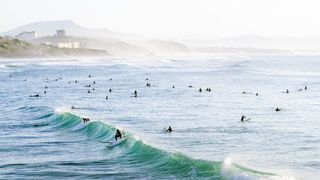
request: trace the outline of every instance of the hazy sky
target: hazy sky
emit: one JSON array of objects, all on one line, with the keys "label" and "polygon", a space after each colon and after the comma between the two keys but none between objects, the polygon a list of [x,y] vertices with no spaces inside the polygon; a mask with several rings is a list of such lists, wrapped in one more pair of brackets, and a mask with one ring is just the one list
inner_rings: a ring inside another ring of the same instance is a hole
[{"label": "hazy sky", "polygon": [[56,20],[70,19],[83,26],[94,28],[101,28],[105,27],[118,31],[135,33],[145,35],[157,35],[171,37],[182,37],[187,35],[205,37],[234,36],[248,34],[255,34],[271,36],[320,36],[320,0],[0,0],[0,32],[9,30],[17,26],[37,21]]}]

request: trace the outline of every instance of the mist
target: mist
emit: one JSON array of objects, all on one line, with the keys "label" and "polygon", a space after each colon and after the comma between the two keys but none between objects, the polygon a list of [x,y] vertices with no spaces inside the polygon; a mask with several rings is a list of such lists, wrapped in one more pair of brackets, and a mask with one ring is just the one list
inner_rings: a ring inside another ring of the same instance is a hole
[{"label": "mist", "polygon": [[[313,0],[308,1],[296,0],[265,0],[261,1],[249,0],[238,1],[234,0],[219,1],[205,0],[198,1],[194,0],[138,0],[134,1],[126,0],[94,0],[90,1],[80,0],[54,0],[49,1],[33,0],[26,1],[12,0],[4,0],[0,9],[0,30],[2,36],[9,35],[14,37],[20,32],[37,30],[29,28],[24,29],[19,27],[37,22],[70,21],[86,29],[79,33],[72,27],[54,26],[49,34],[42,34],[38,31],[39,37],[53,35],[57,29],[66,29],[69,36],[80,36],[84,38],[96,38],[92,40],[87,40],[88,48],[104,50],[116,55],[139,54],[147,55],[154,54],[199,53],[229,53],[231,47],[234,52],[279,52],[278,50],[303,52],[314,53],[320,51],[320,24],[317,19],[320,15],[318,9],[320,2]],[[101,31],[116,32],[107,35]],[[45,43],[45,41],[37,40],[36,43]],[[95,29],[93,33],[83,33]],[[261,51],[256,49],[264,49]]]}]

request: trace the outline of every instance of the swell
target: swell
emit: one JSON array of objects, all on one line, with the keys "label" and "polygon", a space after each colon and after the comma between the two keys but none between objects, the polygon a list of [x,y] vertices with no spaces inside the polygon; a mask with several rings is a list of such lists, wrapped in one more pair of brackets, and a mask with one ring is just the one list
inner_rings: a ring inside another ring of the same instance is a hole
[{"label": "swell", "polygon": [[231,163],[226,163],[222,161],[217,161],[215,162],[206,160],[196,159],[187,156],[179,153],[172,153],[158,148],[152,147],[128,132],[124,132],[128,139],[123,143],[112,148],[107,148],[107,142],[113,141],[116,128],[99,121],[95,121],[84,124],[79,116],[69,113],[60,113],[55,115],[50,125],[54,130],[61,131],[65,131],[76,134],[80,136],[86,136],[88,140],[97,142],[101,146],[106,146],[105,150],[109,154],[113,154],[113,159],[109,159],[110,162],[117,162],[140,169],[148,173],[149,177],[160,177],[169,175],[173,178],[189,178],[196,179],[200,178],[209,179],[242,179],[244,173],[246,179],[256,179],[262,177],[274,176],[274,174],[260,172]]}]

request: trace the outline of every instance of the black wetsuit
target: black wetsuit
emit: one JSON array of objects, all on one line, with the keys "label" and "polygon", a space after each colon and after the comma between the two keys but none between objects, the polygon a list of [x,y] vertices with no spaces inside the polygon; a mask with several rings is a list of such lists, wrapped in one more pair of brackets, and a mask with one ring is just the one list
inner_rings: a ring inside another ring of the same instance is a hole
[{"label": "black wetsuit", "polygon": [[119,137],[121,139],[122,138],[122,134],[121,134],[120,130],[117,129],[117,131],[115,136],[116,142]]}]

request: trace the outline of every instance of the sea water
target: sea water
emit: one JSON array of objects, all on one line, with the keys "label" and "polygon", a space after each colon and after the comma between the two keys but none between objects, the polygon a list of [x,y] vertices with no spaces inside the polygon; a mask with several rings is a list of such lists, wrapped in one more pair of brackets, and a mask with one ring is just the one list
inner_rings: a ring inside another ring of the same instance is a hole
[{"label": "sea water", "polygon": [[[287,179],[320,179],[320,57],[314,56],[248,56],[211,57],[196,56],[192,57],[112,58],[63,59],[0,60],[0,179],[91,179],[95,178],[108,179]],[[107,144],[113,141],[116,129],[120,129],[128,139],[115,147],[109,148]],[[239,121],[242,115],[252,119],[246,122]],[[87,123],[82,123],[82,117],[88,117],[91,121]],[[170,126],[174,129],[170,134],[163,131]],[[276,107],[282,108],[279,112],[274,111]],[[40,97],[29,97],[38,93]],[[133,96],[136,89],[137,97]]]}]

